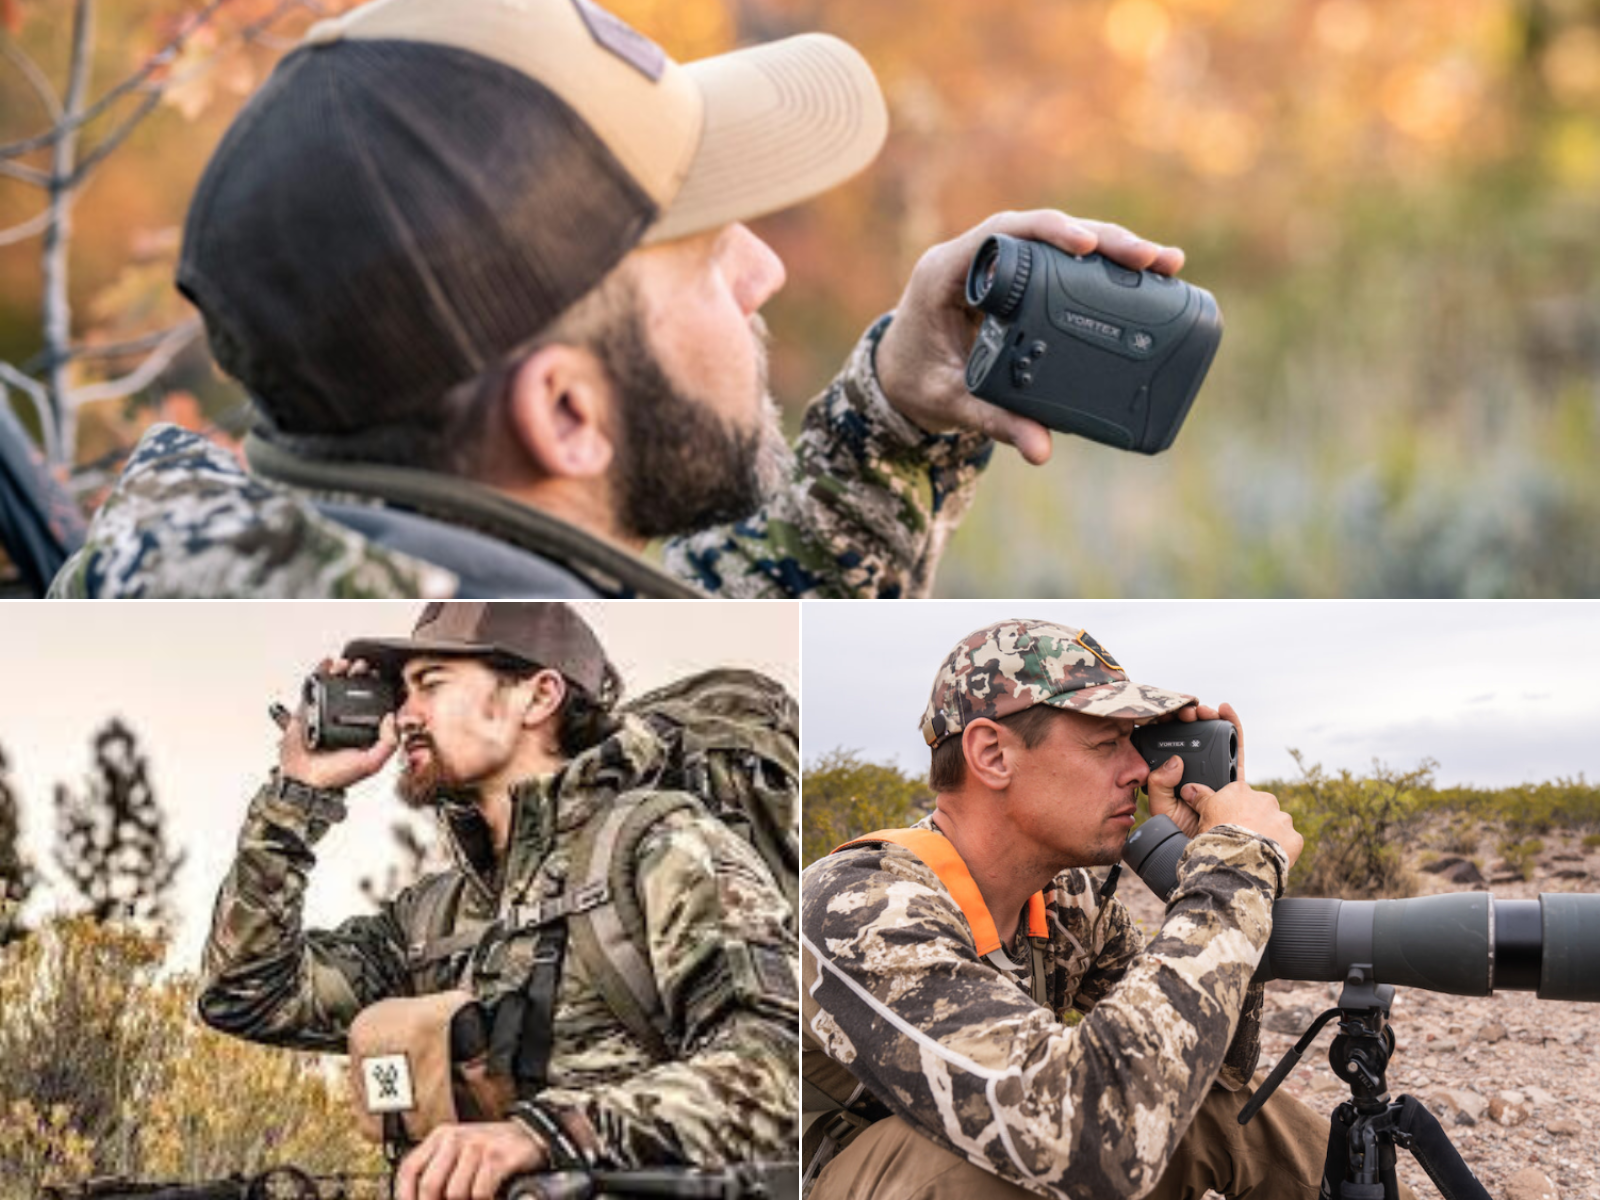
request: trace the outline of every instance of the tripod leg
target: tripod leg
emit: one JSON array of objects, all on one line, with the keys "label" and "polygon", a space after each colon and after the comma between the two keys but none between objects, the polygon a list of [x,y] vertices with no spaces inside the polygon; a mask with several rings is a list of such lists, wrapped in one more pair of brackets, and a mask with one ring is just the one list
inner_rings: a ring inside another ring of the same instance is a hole
[{"label": "tripod leg", "polygon": [[1395,1106],[1399,1111],[1395,1127],[1412,1138],[1410,1151],[1446,1200],[1490,1200],[1489,1194],[1467,1165],[1435,1116],[1413,1096],[1401,1096]]},{"label": "tripod leg", "polygon": [[1348,1104],[1340,1104],[1331,1115],[1328,1145],[1325,1160],[1321,1195],[1329,1200],[1342,1200],[1341,1189],[1345,1174],[1348,1154],[1347,1147],[1348,1133],[1353,1116],[1353,1112]]}]

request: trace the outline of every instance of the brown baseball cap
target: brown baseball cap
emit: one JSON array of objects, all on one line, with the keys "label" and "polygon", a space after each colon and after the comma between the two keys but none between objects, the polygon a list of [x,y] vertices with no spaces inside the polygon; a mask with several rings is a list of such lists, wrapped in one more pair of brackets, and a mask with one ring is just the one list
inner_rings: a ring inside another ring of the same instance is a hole
[{"label": "brown baseball cap", "polygon": [[1086,631],[1046,621],[1011,619],[978,630],[961,639],[940,667],[920,726],[925,740],[931,747],[960,732],[971,720],[981,717],[998,719],[1040,704],[1109,718],[1143,720],[1163,716],[1196,702],[1196,697],[1129,681],[1121,665]]},{"label": "brown baseball cap", "polygon": [[556,670],[595,701],[608,707],[621,695],[621,679],[588,624],[573,609],[559,602],[430,602],[416,621],[411,638],[368,638],[352,640],[343,648],[344,659],[363,659],[385,674],[398,674],[406,661],[419,656],[509,657],[533,665]]},{"label": "brown baseball cap", "polygon": [[860,54],[834,36],[804,34],[682,65],[592,0],[376,0],[314,26],[245,107],[219,145],[195,192],[186,224],[177,285],[201,310],[218,363],[242,381],[274,428],[304,435],[332,435],[425,416],[449,388],[503,361],[591,288],[633,247],[757,217],[814,196],[857,173],[875,157],[887,133],[887,110],[872,71]]}]

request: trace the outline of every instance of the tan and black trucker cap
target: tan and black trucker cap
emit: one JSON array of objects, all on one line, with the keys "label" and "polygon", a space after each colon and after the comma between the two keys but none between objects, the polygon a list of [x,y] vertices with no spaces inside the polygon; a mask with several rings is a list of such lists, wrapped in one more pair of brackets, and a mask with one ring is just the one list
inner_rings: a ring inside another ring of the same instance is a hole
[{"label": "tan and black trucker cap", "polygon": [[377,0],[314,26],[230,126],[199,183],[187,219],[177,285],[201,309],[218,363],[244,383],[271,424],[286,433],[335,434],[424,417],[443,392],[504,359],[592,287],[632,248],[761,216],[818,194],[859,172],[875,157],[887,133],[887,112],[872,70],[855,50],[831,35],[805,34],[682,65],[592,0]]}]

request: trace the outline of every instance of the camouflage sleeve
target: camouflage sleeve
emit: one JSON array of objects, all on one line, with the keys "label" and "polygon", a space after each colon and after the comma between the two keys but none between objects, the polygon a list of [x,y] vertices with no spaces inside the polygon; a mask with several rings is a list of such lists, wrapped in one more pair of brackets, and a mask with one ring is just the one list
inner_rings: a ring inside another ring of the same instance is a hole
[{"label": "camouflage sleeve", "polygon": [[642,842],[638,881],[652,962],[677,1057],[616,1084],[578,1093],[545,1093],[552,1105],[582,1107],[607,1151],[623,1167],[682,1162],[713,1166],[736,1161],[789,1161],[794,1158],[798,1099],[796,950],[787,904],[751,846],[715,818],[681,812],[665,820]]},{"label": "camouflage sleeve", "polygon": [[978,956],[957,905],[920,860],[894,847],[833,855],[810,868],[803,891],[801,947],[817,980],[808,1000],[808,1028],[831,1057],[845,1065],[900,1117],[981,1168],[1039,1194],[1058,1197],[1142,1196],[1155,1185],[1215,1077],[1232,1036],[1252,973],[1270,931],[1271,903],[1281,889],[1286,863],[1276,845],[1235,827],[1221,826],[1194,840],[1180,869],[1180,885],[1160,933],[1081,1023],[1066,1027]]},{"label": "camouflage sleeve", "polygon": [[303,899],[314,858],[311,848],[345,812],[335,793],[319,793],[315,804],[281,796],[268,784],[252,799],[239,840],[235,860],[219,892],[203,956],[198,1004],[201,1018],[217,1029],[250,1040],[308,1050],[343,1051],[349,1023],[363,1007],[386,996],[410,992],[402,934],[389,905],[376,916],[351,918],[331,932],[302,930]]},{"label": "camouflage sleeve", "polygon": [[[1144,939],[1127,908],[1113,897],[1094,918],[1092,942],[1093,960],[1072,995],[1070,1003],[1079,1012],[1087,1013],[1117,985],[1144,946]],[[1250,984],[1234,1038],[1224,1059],[1216,1081],[1229,1091],[1236,1091],[1252,1078],[1260,1050],[1260,1020],[1264,1004],[1264,985]]]},{"label": "camouflage sleeve", "polygon": [[842,371],[805,412],[790,483],[752,519],[669,542],[664,556],[667,568],[713,594],[729,597],[895,598],[926,595],[946,543],[971,501],[978,475],[990,458],[994,444],[976,432],[930,436],[895,410],[884,395],[875,375],[874,352],[890,318],[885,316],[872,326],[858,343]]}]

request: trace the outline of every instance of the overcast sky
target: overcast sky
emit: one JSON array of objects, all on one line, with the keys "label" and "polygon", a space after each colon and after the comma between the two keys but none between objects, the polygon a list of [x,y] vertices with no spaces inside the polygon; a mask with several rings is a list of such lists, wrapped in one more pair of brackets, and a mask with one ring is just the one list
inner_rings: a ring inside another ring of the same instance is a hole
[{"label": "overcast sky", "polygon": [[1438,781],[1496,786],[1581,774],[1600,779],[1600,605],[1587,602],[1027,602],[933,602],[870,606],[847,601],[804,605],[803,745],[808,762],[831,748],[855,749],[873,761],[891,761],[920,774],[929,760],[918,728],[935,672],[956,642],[975,629],[1009,617],[1040,618],[1087,630],[1121,662],[1130,679],[1234,704],[1244,723],[1248,777],[1257,780],[1294,775],[1291,746],[1326,768],[1364,769],[1374,758],[1406,770],[1425,758],[1438,760]]},{"label": "overcast sky", "polygon": [[[49,855],[55,826],[51,800],[57,782],[79,787],[90,762],[90,736],[113,715],[121,716],[140,737],[156,793],[167,811],[169,834],[188,854],[177,892],[180,925],[172,963],[182,968],[196,966],[215,890],[225,874],[246,803],[276,760],[277,731],[265,711],[274,698],[292,703],[302,676],[324,656],[358,635],[406,635],[421,607],[415,602],[251,603],[197,602],[93,604],[19,603],[0,606],[0,744],[10,762],[10,779],[21,794],[25,845],[47,878],[55,874]],[[633,695],[707,665],[741,665],[767,670],[793,689],[798,687],[798,613],[794,604],[621,601],[577,604],[599,634]],[[320,844],[308,905],[311,924],[329,924],[366,907],[357,884],[363,874],[379,875],[392,857],[388,828],[399,813],[391,768],[351,793],[351,817]],[[40,888],[29,914],[62,902],[58,889]]]}]

